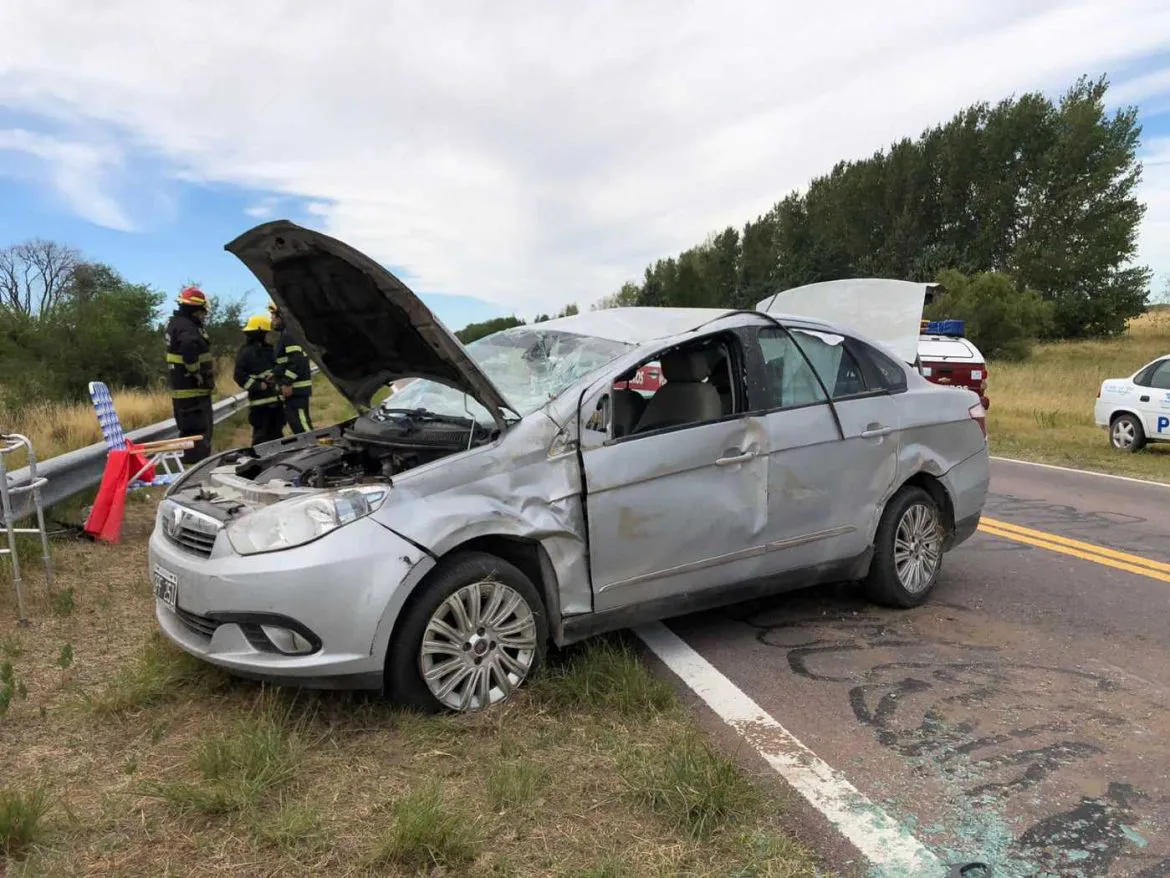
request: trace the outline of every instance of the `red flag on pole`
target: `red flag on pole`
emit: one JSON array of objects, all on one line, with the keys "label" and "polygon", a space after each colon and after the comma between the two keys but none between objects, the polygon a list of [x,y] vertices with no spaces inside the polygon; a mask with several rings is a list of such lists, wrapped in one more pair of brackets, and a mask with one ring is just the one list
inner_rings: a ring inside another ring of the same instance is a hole
[{"label": "red flag on pole", "polygon": [[106,466],[96,499],[84,527],[85,532],[96,539],[110,543],[116,543],[120,541],[126,494],[130,478],[132,474],[131,463],[137,455],[125,450],[113,450],[108,453]]}]

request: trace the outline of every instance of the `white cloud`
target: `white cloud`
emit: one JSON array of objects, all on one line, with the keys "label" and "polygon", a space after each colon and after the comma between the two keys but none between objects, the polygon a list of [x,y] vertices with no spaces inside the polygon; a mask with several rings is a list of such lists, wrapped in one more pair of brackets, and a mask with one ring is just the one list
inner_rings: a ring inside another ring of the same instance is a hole
[{"label": "white cloud", "polygon": [[1142,225],[1139,240],[1139,252],[1155,272],[1152,287],[1155,298],[1165,301],[1170,290],[1170,188],[1170,136],[1147,139],[1141,157],[1143,165],[1142,196],[1147,206],[1147,212]]},{"label": "white cloud", "polygon": [[124,231],[131,230],[132,224],[120,206],[102,185],[110,170],[121,164],[121,154],[115,149],[36,133],[20,128],[0,129],[0,152],[18,152],[37,158],[47,165],[50,183],[55,190],[77,214],[96,224]]},{"label": "white cloud", "polygon": [[1170,91],[1170,67],[1134,77],[1115,86],[1111,86],[1109,97],[1111,103],[1115,105],[1140,103],[1152,98],[1164,98]]},{"label": "white cloud", "polygon": [[254,204],[250,205],[243,210],[246,215],[256,219],[267,219],[275,216],[280,204],[280,199],[272,197],[267,197]]},{"label": "white cloud", "polygon": [[[62,119],[98,120],[124,133],[127,148],[157,150],[184,178],[235,184],[309,201],[322,227],[382,260],[407,267],[419,288],[477,296],[531,313],[608,294],[654,258],[688,247],[721,225],[740,225],[841,158],[862,156],[935,123],[971,102],[1032,89],[1062,89],[1081,73],[1094,75],[1161,51],[1170,39],[1170,6],[1162,0],[987,0],[891,0],[885,3],[668,2],[561,4],[518,2],[446,4],[352,0],[332,7],[262,0],[241,4],[187,0],[159,5],[130,0],[91,5],[59,0],[11,0],[0,7],[0,105]],[[1170,239],[1147,234],[1163,217],[1152,208],[1141,255],[1162,270],[1170,269]],[[1160,198],[1170,183],[1150,168],[1144,190]],[[1148,76],[1128,85],[1135,95],[1159,90],[1162,81]]]}]

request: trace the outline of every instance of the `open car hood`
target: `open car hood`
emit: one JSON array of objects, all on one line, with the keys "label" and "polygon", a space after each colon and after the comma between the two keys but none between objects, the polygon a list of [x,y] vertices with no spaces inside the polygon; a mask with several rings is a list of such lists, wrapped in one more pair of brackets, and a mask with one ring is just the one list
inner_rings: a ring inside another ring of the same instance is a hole
[{"label": "open car hood", "polygon": [[375,393],[387,383],[414,377],[429,379],[468,393],[486,408],[501,427],[505,411],[513,410],[458,340],[412,292],[389,271],[360,252],[335,239],[282,219],[256,226],[224,246],[255,274],[280,309],[287,329],[303,341],[307,354],[346,398],[360,410],[368,408]]},{"label": "open car hood", "polygon": [[939,288],[936,284],[874,278],[857,278],[816,283],[788,289],[768,297],[757,304],[756,310],[768,313],[781,313],[795,317],[808,317],[854,327],[862,334],[883,344],[907,363],[915,364],[924,306]]}]

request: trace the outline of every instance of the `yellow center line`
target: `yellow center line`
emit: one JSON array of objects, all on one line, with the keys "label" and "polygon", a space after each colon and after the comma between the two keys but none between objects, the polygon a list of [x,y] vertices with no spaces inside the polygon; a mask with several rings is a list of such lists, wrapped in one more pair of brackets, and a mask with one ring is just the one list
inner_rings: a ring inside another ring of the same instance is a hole
[{"label": "yellow center line", "polygon": [[984,518],[980,522],[995,529],[1057,544],[1089,553],[1162,572],[1170,573],[1170,563],[1159,562],[1145,557],[1116,550],[999,520]]},{"label": "yellow center line", "polygon": [[1123,571],[1170,583],[1170,565],[1135,555],[1114,550],[1005,522],[985,518],[980,521],[979,530],[990,535],[1082,559]]}]

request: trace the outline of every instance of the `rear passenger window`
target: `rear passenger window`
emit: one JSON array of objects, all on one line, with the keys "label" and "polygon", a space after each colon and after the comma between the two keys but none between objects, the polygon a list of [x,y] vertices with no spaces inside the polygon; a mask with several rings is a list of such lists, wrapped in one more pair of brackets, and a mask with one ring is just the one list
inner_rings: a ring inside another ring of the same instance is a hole
[{"label": "rear passenger window", "polygon": [[845,337],[835,333],[795,328],[790,328],[793,339],[809,361],[834,400],[865,394],[868,389],[862,370],[854,357],[847,348]]},{"label": "rear passenger window", "polygon": [[788,333],[778,327],[767,327],[760,330],[758,340],[762,355],[767,382],[765,390],[766,398],[752,401],[752,408],[758,410],[785,408],[825,402],[826,396],[809,364]]},{"label": "rear passenger window", "polygon": [[1170,390],[1170,360],[1164,360],[1156,367],[1152,373],[1150,382],[1148,386],[1157,389]]},{"label": "rear passenger window", "polygon": [[875,348],[850,337],[847,342],[847,346],[854,355],[866,375],[867,382],[873,390],[882,390],[889,393],[897,393],[906,390],[907,385],[905,370],[889,357]]}]

